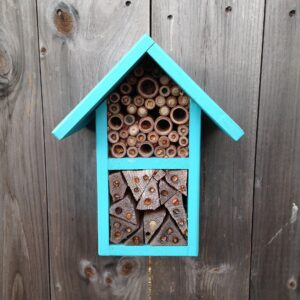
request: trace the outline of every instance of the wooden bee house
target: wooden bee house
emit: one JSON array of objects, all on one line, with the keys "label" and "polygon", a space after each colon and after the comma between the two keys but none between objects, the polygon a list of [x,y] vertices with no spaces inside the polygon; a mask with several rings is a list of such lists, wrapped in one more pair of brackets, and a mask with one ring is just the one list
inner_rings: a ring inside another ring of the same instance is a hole
[{"label": "wooden bee house", "polygon": [[54,136],[60,140],[79,130],[95,119],[96,127],[98,206],[98,255],[164,256],[197,256],[199,241],[200,174],[201,112],[205,113],[226,133],[236,141],[245,133],[152,39],[146,34],[133,47],[65,118],[53,131]]}]

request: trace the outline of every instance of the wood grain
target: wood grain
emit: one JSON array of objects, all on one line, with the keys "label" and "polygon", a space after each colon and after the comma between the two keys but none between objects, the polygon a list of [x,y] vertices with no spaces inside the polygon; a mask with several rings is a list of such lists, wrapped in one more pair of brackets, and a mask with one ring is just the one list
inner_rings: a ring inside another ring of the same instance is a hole
[{"label": "wood grain", "polygon": [[202,170],[201,229],[200,258],[152,258],[153,275],[152,288],[153,299],[249,299],[249,284],[253,187],[253,182],[257,113],[259,88],[263,19],[263,1],[240,1],[229,4],[219,1],[162,1],[154,0],[152,10],[152,36],[240,125],[246,131],[246,135],[239,143],[234,143],[206,119],[204,121],[202,144]]},{"label": "wood grain", "polygon": [[265,31],[263,55],[260,107],[255,178],[255,196],[253,226],[253,254],[251,276],[251,299],[299,299],[300,295],[300,221],[299,217],[300,197],[300,103],[299,99],[300,83],[300,58],[299,54],[300,40],[300,1],[276,1],[267,1],[265,21]]},{"label": "wood grain", "polygon": [[95,135],[93,130],[86,129],[61,142],[56,141],[51,135],[51,131],[62,118],[66,115],[130,48],[144,32],[149,32],[149,1],[133,1],[129,3],[124,1],[80,1],[72,0],[67,2],[40,0],[38,6],[40,44],[43,54],[41,58],[41,65],[45,122],[45,136],[47,177],[49,205],[49,228],[51,271],[51,293],[53,299],[145,299],[147,294],[147,259],[108,257],[97,257],[97,209],[95,157]]},{"label": "wood grain", "polygon": [[44,163],[43,127],[42,118],[42,108],[39,71],[38,42],[35,1],[30,0],[26,1],[0,1],[0,8],[0,242],[0,299],[49,299],[49,278],[47,232],[47,216],[46,185]]}]

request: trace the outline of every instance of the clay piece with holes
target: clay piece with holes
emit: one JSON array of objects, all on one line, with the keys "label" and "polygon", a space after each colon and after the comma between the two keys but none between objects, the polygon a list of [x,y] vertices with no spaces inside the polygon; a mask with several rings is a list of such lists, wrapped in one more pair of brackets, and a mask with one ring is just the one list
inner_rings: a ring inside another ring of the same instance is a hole
[{"label": "clay piece with holes", "polygon": [[143,245],[145,243],[144,240],[144,230],[143,223],[140,228],[132,235],[126,240],[124,244],[129,245],[137,246],[138,245]]},{"label": "clay piece with holes", "polygon": [[150,243],[151,245],[164,246],[179,246],[186,245],[186,241],[184,237],[179,230],[170,216],[167,216],[166,220],[165,220],[160,229]]},{"label": "clay piece with holes", "polygon": [[169,200],[170,198],[176,194],[177,190],[176,190],[169,185],[165,180],[160,180],[159,185],[160,203],[163,204]]},{"label": "clay piece with holes", "polygon": [[183,194],[187,196],[187,171],[185,170],[172,170],[168,171],[165,177],[167,182],[173,187],[179,191]]},{"label": "clay piece with holes", "polygon": [[187,230],[187,218],[185,210],[183,205],[182,194],[178,192],[173,196],[165,203],[165,207],[166,207],[170,214],[177,224],[180,230],[183,234],[186,234]]},{"label": "clay piece with holes", "polygon": [[[182,238],[188,240],[187,224],[188,220],[186,211],[187,203],[186,189],[187,177],[187,170],[168,170],[157,169],[153,170],[141,170],[111,171],[109,175],[110,201],[110,216],[139,227],[133,232],[126,237],[127,231],[131,231],[130,227],[126,232],[121,230],[115,230],[115,227],[122,226],[117,223],[114,228],[111,226],[111,243],[121,243],[132,246],[145,244],[156,245],[157,241],[155,238],[158,231],[161,231],[162,225],[169,216],[173,222],[172,229],[175,233],[174,225],[181,234],[176,234],[174,242],[170,241],[164,241],[158,245],[175,245],[183,243]],[[142,141],[146,135],[142,133]],[[184,189],[180,188],[182,184],[186,187]],[[182,191],[177,191],[178,187]],[[169,182],[172,182],[172,186]]]},{"label": "clay piece with holes", "polygon": [[139,212],[136,210],[135,203],[131,195],[126,195],[125,198],[110,206],[110,214],[124,220],[133,224],[138,224],[139,220]]},{"label": "clay piece with holes", "polygon": [[138,229],[138,225],[133,224],[112,216],[110,216],[110,241],[113,243],[117,244],[121,242],[133,233]]},{"label": "clay piece with holes", "polygon": [[141,171],[123,171],[123,174],[126,180],[128,185],[131,190],[134,197],[137,202],[143,193],[145,188],[149,182],[153,174],[153,170],[143,170]]},{"label": "clay piece with holes", "polygon": [[142,194],[137,206],[137,209],[140,210],[154,210],[160,206],[157,181],[153,178],[152,178],[149,183],[144,190],[143,194]]},{"label": "clay piece with holes", "polygon": [[163,222],[164,219],[166,215],[166,211],[163,207],[159,209],[154,211],[145,212],[143,222],[144,226],[145,240],[146,245],[150,241],[152,237]]},{"label": "clay piece with holes", "polygon": [[110,194],[112,198],[113,202],[119,201],[120,200],[124,197],[127,187],[126,183],[123,177],[121,172],[117,172],[109,175],[109,184]]}]

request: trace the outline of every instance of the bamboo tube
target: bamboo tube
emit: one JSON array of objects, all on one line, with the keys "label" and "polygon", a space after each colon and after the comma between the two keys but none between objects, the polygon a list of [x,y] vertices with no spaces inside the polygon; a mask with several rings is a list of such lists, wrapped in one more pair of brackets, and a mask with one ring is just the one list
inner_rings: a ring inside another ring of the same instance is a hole
[{"label": "bamboo tube", "polygon": [[185,95],[181,95],[178,97],[178,101],[179,105],[186,106],[189,104],[189,97]]},{"label": "bamboo tube", "polygon": [[156,96],[158,92],[159,87],[157,81],[153,78],[149,76],[143,76],[139,81],[137,85],[137,90],[140,95],[145,98],[152,98]]},{"label": "bamboo tube", "polygon": [[177,152],[177,150],[175,146],[173,145],[169,146],[166,150],[166,153],[167,157],[172,158],[176,156]]},{"label": "bamboo tube", "polygon": [[169,96],[166,101],[168,107],[172,108],[176,106],[177,104],[177,99],[173,96]]},{"label": "bamboo tube", "polygon": [[153,117],[147,116],[149,117],[144,117],[140,119],[139,123],[139,127],[140,131],[144,133],[148,133],[152,131],[154,127],[154,122],[152,118]]},{"label": "bamboo tube", "polygon": [[155,108],[155,103],[154,99],[148,98],[150,99],[146,99],[145,103],[145,107],[149,110],[151,110]]},{"label": "bamboo tube", "polygon": [[120,137],[119,142],[125,144],[123,145],[127,146],[127,140]]},{"label": "bamboo tube", "polygon": [[119,133],[116,131],[110,131],[108,134],[108,141],[113,144],[118,142],[119,140]]},{"label": "bamboo tube", "polygon": [[123,115],[121,114],[115,114],[117,115],[113,115],[109,118],[108,123],[109,128],[113,129],[111,130],[115,130],[117,131],[121,129],[123,125]]},{"label": "bamboo tube", "polygon": [[184,125],[179,125],[177,129],[178,134],[181,136],[187,136],[189,131],[188,126]]},{"label": "bamboo tube", "polygon": [[174,96],[178,97],[180,94],[180,88],[179,87],[175,85],[175,87],[174,85],[171,89],[171,94]]},{"label": "bamboo tube", "polygon": [[137,109],[136,105],[134,104],[129,104],[126,109],[128,113],[133,115],[134,114],[136,113]]},{"label": "bamboo tube", "polygon": [[141,143],[145,142],[146,140],[146,134],[141,132],[137,135],[137,141]]},{"label": "bamboo tube", "polygon": [[127,106],[132,102],[132,98],[128,95],[123,95],[121,98],[121,103],[126,106]]},{"label": "bamboo tube", "polygon": [[168,97],[170,94],[170,88],[167,86],[161,86],[159,89],[159,94],[164,97]]},{"label": "bamboo tube", "polygon": [[166,75],[162,75],[159,80],[162,85],[168,85],[170,81],[170,78]]},{"label": "bamboo tube", "polygon": [[148,133],[147,138],[147,139],[150,143],[155,144],[157,143],[159,138],[158,134],[154,131],[152,131]]},{"label": "bamboo tube", "polygon": [[142,96],[138,95],[134,97],[133,101],[136,106],[139,107],[143,105],[144,105],[144,98]]},{"label": "bamboo tube", "polygon": [[166,150],[163,148],[159,146],[157,146],[154,151],[154,155],[157,157],[161,158],[165,157],[166,153]]},{"label": "bamboo tube", "polygon": [[137,82],[137,78],[132,74],[127,78],[127,82],[131,85],[135,85]]},{"label": "bamboo tube", "polygon": [[131,93],[132,91],[132,87],[129,83],[125,82],[121,84],[119,88],[121,93],[124,95],[127,95]]},{"label": "bamboo tube", "polygon": [[120,104],[118,103],[113,103],[109,105],[109,112],[111,112],[113,114],[118,114],[120,112],[121,108]]},{"label": "bamboo tube", "polygon": [[170,145],[170,141],[168,137],[166,136],[160,136],[158,142],[159,146],[161,146],[163,148],[168,148]]},{"label": "bamboo tube", "polygon": [[170,108],[167,106],[162,106],[161,108],[160,106],[159,113],[161,116],[168,116],[170,112]]},{"label": "bamboo tube", "polygon": [[130,146],[129,148],[128,146],[127,152],[127,156],[131,158],[133,158],[137,156],[138,154],[138,149],[136,147],[132,146]]},{"label": "bamboo tube", "polygon": [[151,73],[154,78],[159,78],[161,75],[161,69],[159,67],[155,67],[152,72],[153,73]]},{"label": "bamboo tube", "polygon": [[179,134],[175,131],[171,131],[168,135],[169,140],[173,143],[174,143],[178,142],[179,138]]},{"label": "bamboo tube", "polygon": [[136,136],[139,132],[139,126],[136,124],[134,124],[130,126],[128,130],[129,131],[129,135],[134,136]]},{"label": "bamboo tube", "polygon": [[111,153],[113,157],[120,158],[125,156],[126,154],[126,147],[124,143],[119,142],[114,144],[113,144],[111,148]]},{"label": "bamboo tube", "polygon": [[126,140],[127,139],[129,134],[127,129],[124,129],[120,130],[119,134],[120,138]]},{"label": "bamboo tube", "polygon": [[161,107],[165,105],[166,101],[165,97],[159,95],[159,97],[158,95],[155,99],[156,106]]},{"label": "bamboo tube", "polygon": [[187,122],[189,119],[189,115],[188,111],[185,107],[179,106],[175,106],[171,111],[170,116],[171,120],[176,124],[181,125],[187,123]]},{"label": "bamboo tube", "polygon": [[143,157],[149,157],[153,155],[154,150],[153,145],[149,142],[142,142],[138,150],[139,154]]},{"label": "bamboo tube", "polygon": [[154,129],[158,134],[159,135],[167,135],[172,131],[173,125],[169,117],[159,116],[155,121],[154,125]]},{"label": "bamboo tube", "polygon": [[134,69],[133,74],[137,77],[142,77],[144,74],[144,70],[142,66],[138,66]]},{"label": "bamboo tube", "polygon": [[184,147],[188,145],[189,142],[187,137],[185,136],[181,136],[179,139],[179,145]]},{"label": "bamboo tube", "polygon": [[116,92],[113,93],[109,95],[109,99],[111,103],[115,103],[119,102],[120,98],[120,94]]},{"label": "bamboo tube", "polygon": [[129,126],[134,124],[135,122],[135,116],[130,114],[126,115],[125,115],[124,119],[124,123]]},{"label": "bamboo tube", "polygon": [[128,136],[127,141],[127,145],[130,146],[135,146],[137,141],[136,137],[134,136]]},{"label": "bamboo tube", "polygon": [[180,146],[178,147],[177,148],[177,153],[179,157],[187,157],[189,153],[187,148],[185,147]]},{"label": "bamboo tube", "polygon": [[138,108],[137,112],[138,116],[140,116],[142,118],[147,116],[148,114],[148,110],[143,106],[142,106]]}]

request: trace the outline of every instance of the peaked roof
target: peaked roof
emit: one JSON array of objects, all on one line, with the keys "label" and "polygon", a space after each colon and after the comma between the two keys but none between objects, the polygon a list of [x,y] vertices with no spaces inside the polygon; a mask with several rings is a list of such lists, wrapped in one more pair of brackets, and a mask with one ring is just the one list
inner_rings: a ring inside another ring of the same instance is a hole
[{"label": "peaked roof", "polygon": [[68,136],[86,126],[93,116],[93,112],[101,102],[103,102],[108,94],[134,66],[145,54],[148,54],[185,92],[216,124],[221,129],[233,139],[237,140],[243,136],[244,132],[235,121],[234,121],[198,86],[196,82],[191,79],[165,51],[147,35],[143,35],[136,43],[108,73],[54,129],[52,133],[56,138],[60,140]]}]

